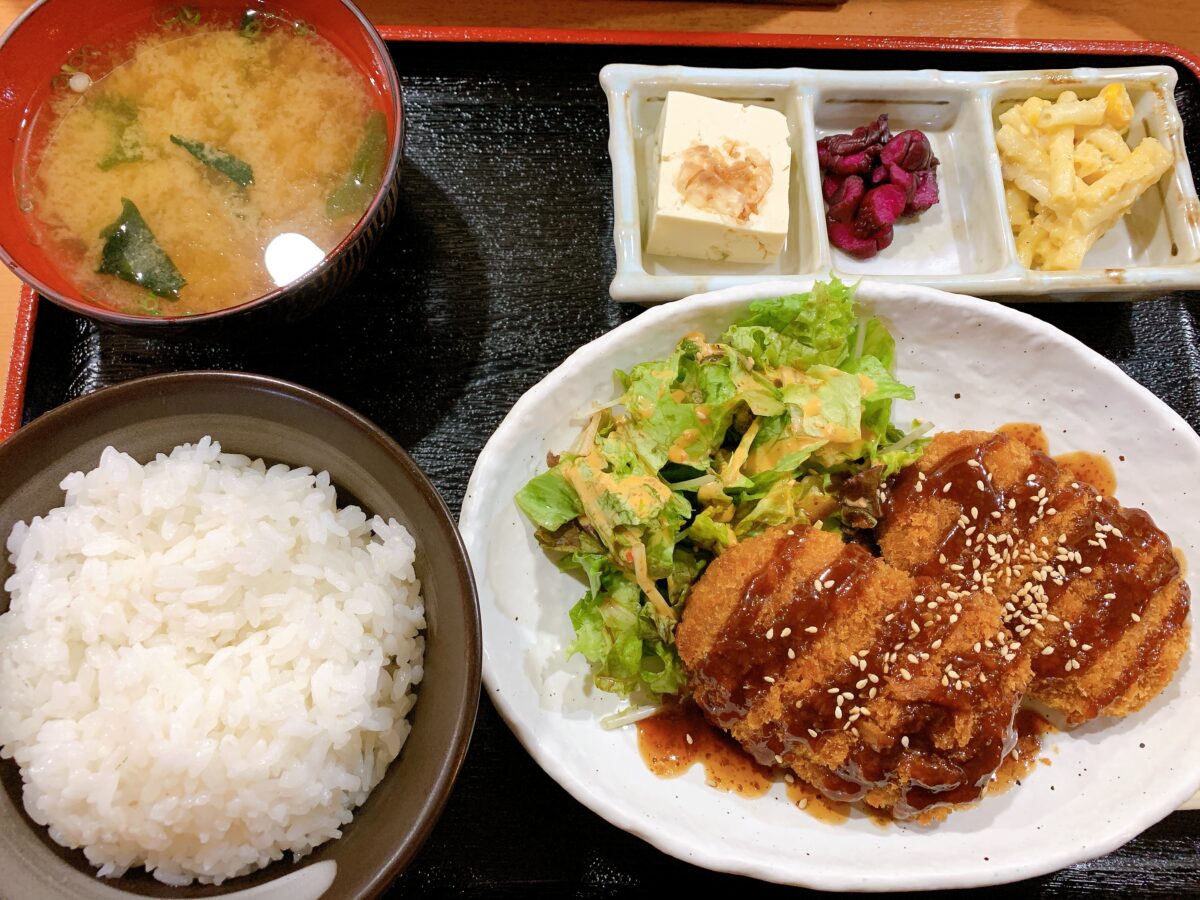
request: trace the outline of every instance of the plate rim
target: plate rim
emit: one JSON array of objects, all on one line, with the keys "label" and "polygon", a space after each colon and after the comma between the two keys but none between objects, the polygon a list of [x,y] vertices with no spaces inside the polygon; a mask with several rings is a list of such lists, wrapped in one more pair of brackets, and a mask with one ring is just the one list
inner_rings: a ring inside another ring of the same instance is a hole
[{"label": "plate rim", "polygon": [[[671,857],[712,870],[772,882],[830,891],[879,891],[945,889],[993,886],[1042,875],[1109,854],[1174,811],[1200,788],[1200,755],[1174,781],[1175,789],[1162,791],[1156,800],[1139,807],[1140,815],[1125,816],[1101,840],[1090,842],[1084,855],[1063,850],[1027,863],[984,870],[944,868],[924,871],[915,881],[907,871],[898,877],[886,871],[864,869],[855,881],[838,872],[823,873],[819,866],[800,876],[786,864],[705,854],[699,858],[688,843],[652,828],[644,817],[596,790],[585,780],[543,748],[532,723],[524,722],[518,709],[503,692],[500,674],[488,645],[484,605],[495,601],[477,545],[486,519],[481,486],[489,460],[505,449],[518,424],[543,397],[552,393],[558,382],[584,364],[602,364],[608,350],[633,334],[651,330],[690,308],[713,309],[811,289],[817,278],[769,280],[694,294],[679,300],[652,307],[576,349],[567,358],[521,395],[489,438],[476,461],[465,492],[458,525],[472,562],[479,596],[483,639],[483,681],[487,694],[514,735],[542,770],[578,801],[611,824],[633,834]],[[855,286],[869,303],[886,305],[876,311],[887,316],[886,304],[916,294],[926,301],[960,307],[1018,326],[1081,352],[1086,360],[1126,381],[1142,398],[1174,422],[1176,429],[1200,459],[1200,436],[1180,414],[1110,360],[1066,332],[1023,311],[996,302],[917,285],[865,280]]]}]

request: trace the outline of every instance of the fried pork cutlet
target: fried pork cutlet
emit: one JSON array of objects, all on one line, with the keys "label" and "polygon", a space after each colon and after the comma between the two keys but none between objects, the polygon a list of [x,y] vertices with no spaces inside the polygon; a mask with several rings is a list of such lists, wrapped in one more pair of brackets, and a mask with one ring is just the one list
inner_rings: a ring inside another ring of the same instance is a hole
[{"label": "fried pork cutlet", "polygon": [[676,636],[695,701],[763,764],[785,765],[834,800],[863,800],[903,818],[929,819],[978,798],[1015,742],[1014,715],[1026,695],[1059,710],[1071,725],[1099,715],[1123,715],[1142,707],[1168,683],[1188,642],[1188,592],[1169,542],[1143,511],[1126,509],[1058,468],[1052,459],[1005,435],[966,431],[936,436],[920,462],[897,475],[878,534],[882,557],[814,528],[779,528],[742,543],[716,559],[693,589]]},{"label": "fried pork cutlet", "polygon": [[900,817],[921,816],[931,809],[976,800],[1014,743],[1013,718],[1030,674],[1028,658],[978,653],[998,630],[1005,611],[1000,600],[984,595],[969,608],[934,601],[928,580],[912,577],[833,535],[812,528],[777,529],[733,547],[715,560],[693,590],[677,633],[678,650],[689,671],[692,695],[713,722],[725,728],[763,764],[784,764],[829,796],[841,800],[863,799]]},{"label": "fried pork cutlet", "polygon": [[1061,712],[1070,726],[1101,715],[1123,716],[1144,706],[1168,684],[1189,641],[1189,593],[1169,541],[1143,510],[1125,508],[1059,468],[1052,459],[1005,434],[962,432],[937,435],[919,462],[898,475],[878,535],[883,559],[915,576],[933,580],[945,599],[973,606],[981,593],[1000,599],[1006,610],[992,641],[1012,655],[1029,657],[1033,675],[1027,695]]}]

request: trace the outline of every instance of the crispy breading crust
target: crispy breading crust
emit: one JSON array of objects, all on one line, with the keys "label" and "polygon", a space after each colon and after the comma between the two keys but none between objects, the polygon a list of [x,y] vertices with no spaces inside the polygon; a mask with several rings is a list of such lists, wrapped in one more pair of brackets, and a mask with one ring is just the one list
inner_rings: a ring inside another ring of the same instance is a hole
[{"label": "crispy breading crust", "polygon": [[[1024,695],[1060,711],[1072,725],[1099,715],[1124,715],[1143,707],[1169,682],[1188,643],[1188,591],[1166,538],[1143,513],[1119,508],[1016,439],[984,432],[960,432],[937,435],[920,461],[896,479],[897,500],[877,530],[882,559],[817,528],[781,527],[743,542],[716,559],[693,589],[675,638],[697,703],[763,763],[784,764],[822,791],[929,821],[973,797],[1012,745],[1012,715]],[[925,790],[931,776],[959,772],[961,788]],[[1130,597],[1117,597],[1115,583],[1132,586]],[[978,484],[954,487],[948,474]]]}]

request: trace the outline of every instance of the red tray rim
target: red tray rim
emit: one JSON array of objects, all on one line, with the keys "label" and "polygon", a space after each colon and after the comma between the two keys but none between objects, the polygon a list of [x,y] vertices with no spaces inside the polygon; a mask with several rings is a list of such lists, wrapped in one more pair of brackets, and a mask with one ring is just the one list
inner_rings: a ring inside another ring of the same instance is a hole
[{"label": "red tray rim", "polygon": [[[536,28],[383,24],[375,26],[384,40],[394,41],[463,43],[467,42],[755,48],[978,52],[985,53],[1022,52],[1053,54],[1166,57],[1183,64],[1200,78],[1200,56],[1168,42],[1053,39],[849,35],[655,31],[592,29],[544,29]],[[8,437],[20,426],[38,301],[36,294],[28,285],[22,285],[3,402],[0,408],[0,441]]]}]

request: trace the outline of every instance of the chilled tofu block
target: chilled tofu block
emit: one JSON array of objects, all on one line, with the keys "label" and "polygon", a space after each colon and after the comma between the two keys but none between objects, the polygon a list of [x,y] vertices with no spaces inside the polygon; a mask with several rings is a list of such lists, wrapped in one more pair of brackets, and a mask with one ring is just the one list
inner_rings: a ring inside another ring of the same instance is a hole
[{"label": "chilled tofu block", "polygon": [[667,95],[650,164],[647,253],[743,263],[765,263],[777,257],[785,243],[789,219],[789,186],[791,162],[787,121],[783,113],[763,107],[719,100],[674,90]]}]

